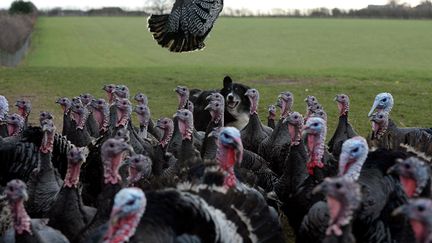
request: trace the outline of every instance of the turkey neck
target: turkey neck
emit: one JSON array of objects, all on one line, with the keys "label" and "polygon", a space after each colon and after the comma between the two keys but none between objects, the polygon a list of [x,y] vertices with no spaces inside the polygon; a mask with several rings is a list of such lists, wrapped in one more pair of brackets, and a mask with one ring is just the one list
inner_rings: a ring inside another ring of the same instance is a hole
[{"label": "turkey neck", "polygon": [[30,112],[25,109],[25,107],[23,108],[24,107],[19,107],[18,109],[19,113],[24,119],[26,124],[27,124],[28,118]]},{"label": "turkey neck", "polygon": [[104,237],[104,242],[127,242],[134,234],[142,216],[144,212],[145,208],[143,206],[139,211],[118,219],[112,215],[110,221],[108,229]]},{"label": "turkey neck", "polygon": [[350,160],[349,157],[350,156],[345,153],[341,153],[339,161],[345,161],[349,160],[345,165],[345,168],[339,168],[339,174],[345,176],[343,177],[349,178],[355,181],[357,181],[360,175],[361,170],[363,165],[366,160],[367,156],[367,152],[359,158],[355,160]]},{"label": "turkey neck", "polygon": [[18,200],[18,201],[10,203],[10,206],[13,218],[15,231],[18,235],[27,234],[32,234],[31,227],[31,219],[28,215],[24,207],[23,199]]},{"label": "turkey neck", "polygon": [[72,111],[71,114],[72,120],[74,120],[76,124],[76,128],[82,130],[83,130],[86,124],[88,118],[90,114],[89,110],[88,109],[84,107],[84,111],[81,113],[77,113]]},{"label": "turkey neck", "polygon": [[241,161],[242,154],[236,154],[236,153],[235,149],[226,147],[222,145],[219,145],[218,148],[216,158],[219,163],[220,167],[224,173],[225,175],[224,182],[224,186],[229,187],[227,188],[235,187],[236,185],[236,177],[234,173],[234,167],[237,162],[237,161]]},{"label": "turkey neck", "polygon": [[382,137],[387,131],[390,128],[396,128],[396,126],[392,121],[391,127],[389,125],[389,120],[385,121],[380,124],[379,124],[374,121],[372,121],[373,138],[378,139],[378,140],[382,138]]},{"label": "turkey neck", "polygon": [[81,162],[75,163],[70,162],[69,164],[68,162],[68,167],[66,175],[64,181],[64,187],[73,188],[77,188],[78,183],[79,183],[80,170]]},{"label": "turkey neck", "polygon": [[142,115],[138,115],[138,118],[140,126],[140,134],[141,134],[143,138],[147,138],[148,129],[149,123],[149,118]]},{"label": "turkey neck", "polygon": [[23,127],[21,126],[19,126],[15,124],[7,124],[8,136],[18,136],[22,133]]},{"label": "turkey neck", "polygon": [[223,127],[224,125],[224,112],[212,111],[211,114],[212,118],[210,122],[207,127],[207,130],[205,131],[208,131],[209,127]]},{"label": "turkey neck", "polygon": [[268,119],[267,126],[272,128],[274,129],[276,125],[275,122],[275,118],[274,116],[272,117],[269,116]]},{"label": "turkey neck", "polygon": [[307,164],[309,174],[314,176],[314,171],[313,171],[315,167],[322,168],[324,167],[324,164],[322,163],[322,159],[324,155],[325,149],[325,145],[326,129],[324,126],[320,134],[308,134],[307,137],[307,145],[309,156],[309,160]]},{"label": "turkey neck", "polygon": [[109,122],[109,110],[107,107],[102,110],[96,109],[94,109],[92,113],[99,126],[99,131],[101,132],[105,132],[108,130]]},{"label": "turkey neck", "polygon": [[348,117],[349,107],[350,107],[349,103],[344,103],[338,102],[337,106],[338,104],[339,116],[341,117],[343,116]]},{"label": "turkey neck", "polygon": [[[344,238],[344,234],[351,234],[351,221],[353,216],[353,212],[358,205],[354,205],[360,202],[359,198],[348,199],[346,198],[341,200],[334,198],[330,196],[327,196],[327,201],[330,218],[329,225],[326,231],[326,236],[331,236],[339,238]],[[350,202],[354,199],[355,203]]]},{"label": "turkey neck", "polygon": [[250,119],[248,125],[244,128],[252,129],[248,131],[250,131],[256,133],[258,131],[262,131],[263,129],[261,121],[260,121],[257,113],[253,113],[252,115],[251,113]]},{"label": "turkey neck", "polygon": [[40,153],[39,172],[50,171],[48,170],[53,170],[53,166],[51,161],[54,142],[55,131],[51,131],[53,132],[44,132],[43,138],[42,139],[42,143],[40,149]]},{"label": "turkey neck", "polygon": [[281,118],[282,120],[286,118],[290,114],[291,110],[291,108],[292,104],[291,104],[286,101],[282,101],[281,108]]},{"label": "turkey neck", "polygon": [[174,129],[171,127],[167,127],[162,131],[164,131],[163,135],[159,143],[163,150],[165,150],[171,139],[173,135]]},{"label": "turkey neck", "polygon": [[116,113],[117,111],[117,116],[116,127],[122,126],[125,127],[127,126],[129,119],[130,121],[131,110],[130,108],[126,110],[122,109],[119,109],[117,106]]},{"label": "turkey neck", "polygon": [[68,104],[61,104],[61,108],[62,106],[63,112],[64,114],[68,114],[70,110],[71,106],[71,103],[66,103]]},{"label": "turkey neck", "polygon": [[119,174],[119,169],[121,162],[123,158],[123,152],[112,157],[106,158],[103,161],[104,175],[104,184],[110,184],[114,185],[118,184],[121,180],[121,176]]},{"label": "turkey neck", "polygon": [[194,122],[192,121],[183,121],[179,119],[178,122],[179,130],[181,134],[182,138],[183,141],[187,140],[192,141],[192,136],[194,128],[192,123]]},{"label": "turkey neck", "polygon": [[288,132],[290,141],[290,145],[293,146],[299,145],[301,142],[301,129],[302,124],[298,125],[288,123]]},{"label": "turkey neck", "polygon": [[40,158],[40,160],[38,170],[39,173],[50,171],[54,170],[54,168],[51,161],[52,157],[52,154],[50,153],[41,153]]}]

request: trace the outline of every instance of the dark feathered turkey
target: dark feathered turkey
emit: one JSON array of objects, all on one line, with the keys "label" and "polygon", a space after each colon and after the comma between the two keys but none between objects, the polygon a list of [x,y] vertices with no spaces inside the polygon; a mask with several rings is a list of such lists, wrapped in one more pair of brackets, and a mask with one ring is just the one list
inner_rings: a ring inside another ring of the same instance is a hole
[{"label": "dark feathered turkey", "polygon": [[223,7],[223,0],[176,0],[170,14],[158,15],[151,15],[148,21],[148,27],[154,38],[162,47],[167,48],[173,52],[185,52],[197,50],[204,48],[204,40],[211,30]]}]

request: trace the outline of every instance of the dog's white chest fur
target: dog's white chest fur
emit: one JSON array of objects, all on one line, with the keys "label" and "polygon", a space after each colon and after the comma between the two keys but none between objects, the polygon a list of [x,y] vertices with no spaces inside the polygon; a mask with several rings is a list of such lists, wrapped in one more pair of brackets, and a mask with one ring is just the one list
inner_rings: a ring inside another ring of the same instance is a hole
[{"label": "dog's white chest fur", "polygon": [[235,116],[237,120],[229,123],[225,126],[231,126],[236,128],[240,130],[241,131],[249,122],[250,117],[249,114],[245,113],[239,113]]}]

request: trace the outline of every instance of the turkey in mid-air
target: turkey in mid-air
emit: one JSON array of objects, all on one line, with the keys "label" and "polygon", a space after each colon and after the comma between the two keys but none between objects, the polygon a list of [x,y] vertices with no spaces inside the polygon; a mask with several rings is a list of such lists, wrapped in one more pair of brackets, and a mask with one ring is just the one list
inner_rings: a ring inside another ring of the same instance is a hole
[{"label": "turkey in mid-air", "polygon": [[187,52],[201,49],[205,47],[204,39],[207,37],[213,26],[223,7],[223,0],[176,0],[170,14],[151,15],[148,20],[148,27],[154,38],[158,44],[165,48],[167,48],[172,52]]}]

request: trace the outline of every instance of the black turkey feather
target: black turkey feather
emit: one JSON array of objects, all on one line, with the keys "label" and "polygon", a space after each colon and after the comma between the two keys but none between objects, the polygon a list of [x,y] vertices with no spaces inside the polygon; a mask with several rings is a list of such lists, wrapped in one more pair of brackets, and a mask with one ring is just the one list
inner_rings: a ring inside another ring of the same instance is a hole
[{"label": "black turkey feather", "polygon": [[185,52],[199,50],[205,47],[204,41],[212,28],[223,7],[223,0],[179,0],[175,2],[170,14],[158,15],[151,15],[148,21],[148,27],[154,38],[162,47],[167,48],[172,52]]}]

